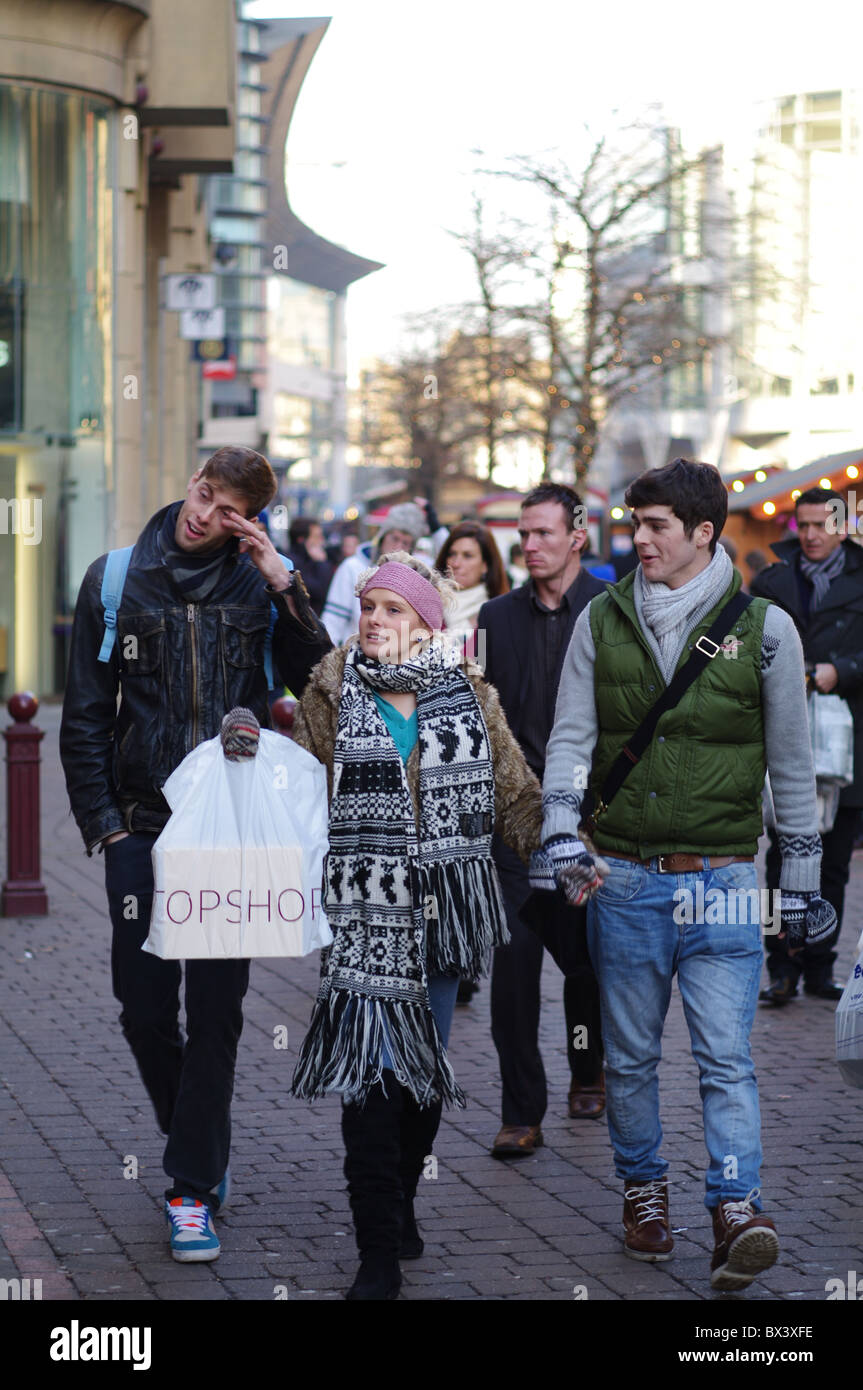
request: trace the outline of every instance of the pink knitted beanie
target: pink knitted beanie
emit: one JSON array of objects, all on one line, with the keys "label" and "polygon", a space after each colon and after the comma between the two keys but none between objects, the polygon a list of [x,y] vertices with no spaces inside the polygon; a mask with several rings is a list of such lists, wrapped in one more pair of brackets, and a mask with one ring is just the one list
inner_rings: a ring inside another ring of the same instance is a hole
[{"label": "pink knitted beanie", "polygon": [[361,600],[371,589],[388,589],[399,594],[413,607],[431,631],[440,630],[443,626],[443,605],[440,595],[433,585],[412,568],[397,561],[388,561],[379,567],[363,588],[360,595]]}]

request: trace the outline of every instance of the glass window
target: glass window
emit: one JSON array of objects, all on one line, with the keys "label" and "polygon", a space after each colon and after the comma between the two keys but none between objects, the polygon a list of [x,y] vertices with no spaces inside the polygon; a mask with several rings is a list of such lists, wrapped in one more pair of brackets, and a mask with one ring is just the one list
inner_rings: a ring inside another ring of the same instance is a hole
[{"label": "glass window", "polygon": [[[0,546],[0,624],[8,628],[12,650],[27,647],[26,659],[43,689],[62,689],[65,663],[63,636],[77,589],[87,565],[105,548],[111,409],[110,397],[113,293],[112,110],[106,103],[81,93],[23,84],[0,83],[0,438],[9,468],[2,485],[40,499],[43,532],[51,542],[38,547],[38,565],[29,571],[28,588],[38,587],[38,619],[20,642],[13,635],[16,574],[4,565],[13,548]],[[18,435],[26,435],[26,447],[15,448]]]},{"label": "glass window", "polygon": [[269,352],[277,361],[298,365],[310,365],[327,369],[332,366],[332,293],[294,281],[285,276],[271,279],[269,293],[270,319]]},{"label": "glass window", "polygon": [[241,86],[238,93],[238,114],[245,116],[255,116],[261,114],[261,92],[252,88]]},{"label": "glass window", "polygon": [[241,116],[236,120],[236,141],[239,146],[264,147],[267,143],[267,125]]},{"label": "glass window", "polygon": [[249,278],[238,275],[225,276],[222,281],[220,302],[227,307],[242,307],[259,306],[261,313],[266,311],[266,283],[263,277]]},{"label": "glass window", "polygon": [[221,209],[240,209],[248,211],[264,211],[266,207],[266,188],[260,186],[226,178],[220,178],[214,192],[214,205]]},{"label": "glass window", "polygon": [[805,127],[805,138],[808,143],[828,144],[838,147],[841,141],[841,121],[825,121],[823,122],[808,122]]},{"label": "glass window", "polygon": [[805,99],[805,109],[808,114],[817,114],[830,111],[838,111],[841,107],[842,95],[840,91],[813,93],[807,95]]},{"label": "glass window", "polygon": [[229,244],[240,243],[258,243],[261,239],[261,227],[259,219],[239,216],[234,217],[219,215],[212,218],[211,225],[211,236],[214,242],[225,242]]}]

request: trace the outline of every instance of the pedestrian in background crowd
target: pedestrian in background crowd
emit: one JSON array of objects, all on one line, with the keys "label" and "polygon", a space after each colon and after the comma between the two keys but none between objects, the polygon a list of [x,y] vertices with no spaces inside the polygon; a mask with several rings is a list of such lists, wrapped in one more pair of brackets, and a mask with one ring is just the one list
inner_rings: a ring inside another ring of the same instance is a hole
[{"label": "pedestrian in background crowd", "polygon": [[515,588],[527,582],[529,575],[524,565],[524,557],[521,543],[515,543],[510,550],[507,571],[511,588]]},{"label": "pedestrian in background crowd", "polygon": [[313,609],[318,616],[322,613],[327,594],[334,572],[334,568],[327,556],[322,525],[310,517],[297,517],[290,524],[288,557],[302,575]]},{"label": "pedestrian in background crowd", "polygon": [[395,1299],[400,1286],[399,1260],[419,1257],[423,1249],[412,1208],[418,1181],[439,1126],[443,1102],[464,1103],[446,1052],[459,975],[473,978],[482,971],[491,948],[506,939],[506,920],[490,848],[493,829],[526,861],[539,840],[540,790],[507,726],[496,694],[473,663],[463,666],[461,649],[440,636],[450,584],[407,553],[395,552],[361,575],[356,586],[361,605],[359,635],[319,664],[297,709],[294,738],[327,767],[330,795],[330,846],[326,864],[325,909],[336,940],[323,955],[321,987],[294,1076],[294,1094],[310,1099],[328,1093],[341,1094],[346,1176],[361,1263],[349,1300]]},{"label": "pedestrian in background crowd", "polygon": [[736,566],[738,552],[735,544],[730,538],[722,537],[718,542],[725,550],[732,564]]},{"label": "pedestrian in background crowd", "polygon": [[748,551],[744,558],[745,562],[748,567],[753,578],[763,570],[769,566],[771,562],[762,550],[758,549]]},{"label": "pedestrian in background crowd", "polygon": [[439,572],[450,575],[458,586],[451,609],[447,616],[447,631],[465,642],[465,654],[475,658],[477,654],[475,635],[480,608],[488,600],[509,592],[510,585],[492,532],[478,521],[466,520],[457,524],[450,532],[437,557],[436,567]]},{"label": "pedestrian in background crowd", "polygon": [[[587,541],[585,508],[577,492],[564,484],[544,484],[530,492],[521,505],[519,533],[530,578],[526,584],[483,605],[477,622],[485,637],[485,677],[496,687],[509,724],[530,768],[542,779],[563,660],[579,612],[607,586],[582,568],[580,554]],[[546,1076],[539,1048],[540,982],[544,951],[542,939],[519,916],[531,893],[526,866],[499,838],[492,849],[502,885],[511,941],[495,951],[491,984],[492,1033],[499,1059],[502,1088],[502,1125],[490,1152],[499,1159],[531,1154],[543,1141],[541,1126],[547,1105]],[[545,910],[548,929],[568,944],[563,993],[568,1061],[571,1075],[568,1103],[571,1118],[592,1118],[601,1115],[605,1104],[598,988],[587,952],[585,908],[574,910],[562,900],[552,899]],[[576,1046],[580,1027],[586,1028],[587,1046]]]},{"label": "pedestrian in background crowd", "polygon": [[[813,487],[796,498],[797,538],[784,539],[771,546],[780,561],[767,567],[753,579],[750,592],[773,601],[794,619],[816,692],[833,693],[846,700],[854,720],[854,781],[841,791],[833,827],[822,834],[821,893],[835,908],[837,920],[833,935],[790,956],[785,942],[774,935],[765,936],[770,984],[760,998],[779,1007],[796,995],[801,975],[805,994],[838,1001],[843,989],[832,977],[852,856],[863,806],[863,548],[845,535],[845,500],[839,492]],[[782,857],[777,832],[771,831],[766,863],[768,888],[777,888]]]},{"label": "pedestrian in background crowd", "polygon": [[[477,647],[477,621],[480,608],[489,599],[509,592],[509,583],[497,545],[490,530],[476,520],[466,520],[457,524],[450,532],[437,557],[436,567],[439,572],[450,575],[458,586],[446,618],[448,634],[462,642],[465,656],[484,664],[484,643]],[[468,1004],[480,987],[473,981],[462,980],[459,985],[457,1003]]]},{"label": "pedestrian in background crowd", "polygon": [[359,535],[357,531],[349,528],[344,531],[341,539],[340,550],[340,560],[347,559],[354,555],[359,547],[360,543]]}]

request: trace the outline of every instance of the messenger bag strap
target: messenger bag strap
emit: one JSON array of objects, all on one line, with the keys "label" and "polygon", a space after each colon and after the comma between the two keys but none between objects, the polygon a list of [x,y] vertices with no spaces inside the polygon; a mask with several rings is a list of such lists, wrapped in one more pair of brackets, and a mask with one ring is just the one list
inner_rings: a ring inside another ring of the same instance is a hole
[{"label": "messenger bag strap", "polygon": [[686,691],[721,649],[721,640],[752,600],[739,589],[720,612],[708,631],[698,639],[687,662],[679,668],[663,693],[650,709],[643,721],[625,745],[612,765],[602,786],[593,815],[594,823],[604,814],[613,798],[650,743],[662,716],[677,705]]}]

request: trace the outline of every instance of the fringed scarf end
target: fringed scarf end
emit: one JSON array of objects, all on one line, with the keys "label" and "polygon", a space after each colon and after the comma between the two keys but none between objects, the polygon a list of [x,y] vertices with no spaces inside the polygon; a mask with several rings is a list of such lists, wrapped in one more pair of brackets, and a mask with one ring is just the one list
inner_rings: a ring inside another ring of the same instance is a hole
[{"label": "fringed scarf end", "polygon": [[382,1060],[385,1041],[395,1079],[409,1091],[420,1106],[426,1107],[440,1100],[446,1105],[464,1108],[467,1100],[457,1083],[431,1010],[421,1005],[393,1000],[376,1000],[336,988],[316,1004],[309,1030],[304,1040],[291,1085],[291,1094],[308,1101],[330,1093],[340,1093],[348,1103],[363,1103],[370,1089],[382,1079]]}]

